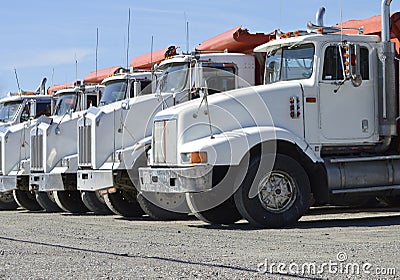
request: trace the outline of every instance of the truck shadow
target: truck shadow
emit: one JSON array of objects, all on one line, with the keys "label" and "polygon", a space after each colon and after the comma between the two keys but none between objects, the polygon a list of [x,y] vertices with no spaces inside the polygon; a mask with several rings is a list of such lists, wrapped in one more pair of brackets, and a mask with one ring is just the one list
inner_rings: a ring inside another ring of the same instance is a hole
[{"label": "truck shadow", "polygon": [[[286,227],[285,229],[314,229],[342,227],[379,227],[400,225],[400,208],[381,208],[377,209],[313,209],[307,213],[305,217],[294,225],[290,227]],[[269,230],[267,229],[257,228],[242,220],[235,224],[227,226],[203,224],[205,225],[187,225],[191,227],[222,230],[241,230],[245,231],[258,230]],[[394,212],[399,212],[398,214],[394,214]],[[269,229],[273,231],[277,229]]]}]

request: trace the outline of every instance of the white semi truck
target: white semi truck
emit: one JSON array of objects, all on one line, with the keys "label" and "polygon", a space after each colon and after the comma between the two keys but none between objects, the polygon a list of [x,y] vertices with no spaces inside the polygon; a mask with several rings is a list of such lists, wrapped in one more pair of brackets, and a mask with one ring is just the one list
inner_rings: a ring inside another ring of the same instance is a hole
[{"label": "white semi truck", "polygon": [[[29,187],[30,161],[30,150],[32,146],[30,134],[30,130],[45,122],[46,123],[58,122],[62,119],[68,119],[74,111],[79,111],[91,104],[97,105],[101,89],[95,86],[74,86],[71,88],[64,89],[53,92],[54,87],[48,88],[51,95],[45,96],[49,101],[47,104],[47,113],[27,123],[9,127],[0,133],[0,138],[2,142],[1,150],[2,158],[4,164],[3,175],[0,179],[2,183],[3,191],[13,191],[14,197],[18,204],[28,210],[34,211],[43,209],[41,204],[36,201],[35,194]],[[53,105],[53,116],[49,118],[50,108]],[[58,209],[55,204],[53,208]],[[57,155],[53,153],[53,158]],[[49,100],[53,100],[52,104]]]},{"label": "white semi truck", "polygon": [[266,56],[265,63],[264,85],[220,93],[208,98],[208,107],[203,106],[202,114],[197,114],[199,102],[195,101],[162,111],[154,119],[152,148],[149,152],[149,167],[140,168],[141,191],[185,194],[189,207],[198,218],[209,223],[228,224],[235,222],[243,217],[253,226],[279,228],[292,225],[304,214],[311,205],[321,205],[353,199],[366,199],[374,195],[399,204],[400,198],[400,162],[398,130],[399,96],[396,55],[399,54],[398,13],[390,15],[389,9],[391,1],[382,1],[382,36],[360,34],[346,35],[349,30],[326,27],[321,24],[307,24],[314,33],[294,32],[255,48],[256,53]]},{"label": "white semi truck", "polygon": [[[74,213],[82,213],[95,209],[103,214],[112,213],[106,206],[99,210],[99,208],[105,204],[101,202],[100,197],[93,193],[94,197],[87,198],[91,193],[81,197],[80,193],[77,189],[78,151],[77,143],[78,133],[78,120],[83,116],[101,110],[94,106],[83,108],[88,110],[78,112],[50,121],[43,121],[31,130],[31,164],[30,189],[36,192],[36,197],[39,203],[48,211],[54,211],[57,209],[56,205],[63,210]],[[151,73],[147,72],[129,73],[126,71],[117,72],[114,68],[107,68],[106,70],[112,70],[110,75],[105,71],[98,72],[97,81],[103,80],[102,85],[94,87],[101,98],[95,105],[113,110],[122,104],[126,98],[125,93],[126,87],[132,95],[141,91],[141,86],[146,87],[151,81]]]},{"label": "white semi truck", "polygon": [[[12,191],[11,185],[16,185],[15,176],[7,176],[14,173],[15,169],[19,168],[19,164],[27,158],[25,150],[26,146],[23,138],[24,134],[18,132],[25,131],[31,124],[33,119],[43,115],[49,115],[51,112],[51,106],[52,100],[51,96],[44,95],[44,82],[43,87],[41,94],[40,91],[13,95],[0,100],[0,187],[0,209],[15,209],[19,206],[15,201]],[[22,145],[22,151],[17,147]],[[12,155],[12,159],[8,160],[10,154]],[[10,144],[14,147],[8,148]],[[9,179],[12,177],[11,182]]]},{"label": "white semi truck", "polygon": [[[183,103],[196,97],[199,93],[196,89],[196,80],[207,79],[210,87],[209,93],[213,91],[221,91],[248,86],[248,84],[254,84],[255,60],[254,56],[238,53],[214,53],[201,52],[188,55],[176,55],[161,62],[156,69],[160,74],[155,80],[156,88],[154,94],[131,99],[127,105],[127,109],[113,110],[90,111],[79,123],[79,158],[78,187],[83,193],[97,191],[101,191],[104,195],[106,203],[113,212],[123,216],[140,216],[144,214],[144,209],[152,218],[165,219],[178,218],[183,216],[165,209],[177,207],[187,207],[181,203],[184,196],[157,196],[165,205],[164,209],[155,205],[139,199],[140,206],[137,199],[138,173],[138,167],[147,165],[146,153],[151,135],[152,127],[152,119],[156,113],[168,107]],[[141,208],[145,202],[145,209]],[[238,75],[243,79],[237,79]]]}]

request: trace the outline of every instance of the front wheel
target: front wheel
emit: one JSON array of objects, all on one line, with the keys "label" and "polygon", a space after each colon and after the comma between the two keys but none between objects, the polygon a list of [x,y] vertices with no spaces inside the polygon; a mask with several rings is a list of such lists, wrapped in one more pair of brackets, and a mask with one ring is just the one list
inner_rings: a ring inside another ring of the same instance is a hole
[{"label": "front wheel", "polygon": [[77,214],[85,213],[89,211],[89,210],[82,201],[80,193],[80,191],[74,190],[72,191],[69,190],[65,191],[54,191],[54,197],[56,202],[58,206],[64,210],[64,211]]},{"label": "front wheel", "polygon": [[[198,219],[207,223],[218,225],[230,225],[242,219],[242,215],[238,210],[236,206],[232,195],[226,200],[220,204],[212,208],[203,211],[199,211],[199,207],[197,202],[200,200],[204,200],[207,199],[207,193],[202,194],[186,194],[187,203],[194,214]],[[202,202],[200,201],[200,206]]]},{"label": "front wheel", "polygon": [[26,191],[17,189],[13,190],[13,194],[14,198],[18,205],[30,211],[36,211],[43,210],[43,209],[37,201],[35,195],[35,194],[30,191]]},{"label": "front wheel", "polygon": [[104,195],[104,199],[107,205],[115,214],[120,215],[124,217],[141,217],[144,213],[137,200],[137,191],[135,190],[130,191],[119,189],[113,193],[108,193]]},{"label": "front wheel", "polygon": [[267,228],[281,228],[292,225],[302,217],[309,207],[311,199],[311,189],[309,179],[307,174],[303,168],[297,161],[290,157],[282,154],[277,154],[275,160],[272,170],[268,170],[262,160],[258,159],[252,161],[247,174],[242,184],[234,196],[235,202],[238,209],[245,219],[249,221],[253,226]]},{"label": "front wheel", "polygon": [[147,193],[147,192],[143,194],[141,193],[136,197],[141,207],[147,215],[156,220],[180,220],[188,218],[189,209],[187,206],[184,194],[153,193]]},{"label": "front wheel", "polygon": [[0,210],[14,210],[18,208],[18,205],[13,196],[13,192],[12,191],[8,191],[6,192],[0,192]]},{"label": "front wheel", "polygon": [[36,193],[36,199],[39,204],[45,211],[50,213],[55,212],[59,212],[63,211],[57,204],[55,200],[54,195],[52,191],[46,192],[41,191]]},{"label": "front wheel", "polygon": [[112,212],[108,207],[105,202],[103,197],[102,197],[98,191],[81,191],[81,197],[83,202],[88,209],[96,214],[101,215],[107,215],[112,214]]}]

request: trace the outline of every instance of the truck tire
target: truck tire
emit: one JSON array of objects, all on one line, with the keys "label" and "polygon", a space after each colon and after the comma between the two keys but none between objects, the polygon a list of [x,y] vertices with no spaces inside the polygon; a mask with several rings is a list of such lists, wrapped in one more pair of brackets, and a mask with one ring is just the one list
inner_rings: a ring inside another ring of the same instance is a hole
[{"label": "truck tire", "polygon": [[112,214],[112,212],[108,207],[105,202],[103,197],[102,197],[98,191],[81,191],[81,198],[86,207],[91,211],[98,215],[108,215]]},{"label": "truck tire", "polygon": [[200,200],[207,199],[207,193],[203,193],[200,197],[199,194],[187,194],[186,196],[187,202],[194,215],[200,220],[210,224],[221,225],[230,225],[242,219],[242,215],[241,214],[236,207],[233,196],[230,197],[222,203],[215,207],[204,211],[197,211],[198,207],[196,201]]},{"label": "truck tire", "polygon": [[[239,211],[248,222],[253,226],[265,228],[283,228],[294,224],[300,219],[309,208],[311,200],[311,189],[309,179],[307,174],[303,168],[297,161],[290,157],[282,154],[277,154],[275,160],[272,170],[268,170],[262,163],[260,166],[261,159],[256,159],[251,162],[245,178],[242,184],[234,196],[235,202]],[[255,190],[253,197],[248,196]]]},{"label": "truck tire", "polygon": [[16,202],[13,196],[13,192],[11,191],[7,191],[9,192],[0,192],[0,210],[13,210],[17,209],[19,205]]},{"label": "truck tire", "polygon": [[35,196],[33,192],[21,190],[15,189],[17,190],[13,190],[13,194],[14,198],[18,205],[30,211],[38,211],[43,210],[43,209],[37,201]]},{"label": "truck tire", "polygon": [[[189,209],[187,206],[184,194],[172,194],[174,195],[167,194],[151,193],[147,193],[144,195],[140,193],[137,197],[137,200],[144,212],[149,215],[152,219],[165,221],[172,220],[182,220],[188,218]],[[145,197],[151,196],[151,200],[156,199],[155,201],[162,203],[158,206],[156,205]],[[159,207],[161,206],[166,206],[164,207]]]},{"label": "truck tire", "polygon": [[104,195],[104,199],[107,205],[111,211],[118,215],[125,217],[141,217],[144,213],[137,200],[137,191],[130,191],[118,189],[115,193],[108,193]]},{"label": "truck tire", "polygon": [[57,204],[60,208],[67,212],[78,214],[89,212],[89,210],[82,201],[80,193],[80,191],[74,190],[68,190],[66,191],[54,191],[54,197]]},{"label": "truck tire", "polygon": [[55,212],[61,212],[63,211],[57,204],[54,197],[54,193],[51,191],[47,192],[39,191],[41,192],[36,192],[36,199],[39,204],[45,211],[50,213]]}]

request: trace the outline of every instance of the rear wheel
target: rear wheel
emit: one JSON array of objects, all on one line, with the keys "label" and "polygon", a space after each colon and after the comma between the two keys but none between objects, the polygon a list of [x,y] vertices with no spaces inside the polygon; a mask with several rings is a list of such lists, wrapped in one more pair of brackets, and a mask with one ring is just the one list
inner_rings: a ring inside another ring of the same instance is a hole
[{"label": "rear wheel", "polygon": [[243,216],[247,220],[254,226],[268,228],[282,228],[294,224],[306,212],[309,207],[311,199],[311,189],[309,179],[303,167],[294,159],[285,155],[277,154],[275,160],[272,170],[268,170],[264,165],[260,164],[260,159],[253,160],[250,165],[248,172],[241,186],[234,195],[235,201],[239,211]]},{"label": "rear wheel", "polygon": [[41,191],[36,193],[36,199],[40,206],[47,212],[59,212],[63,211],[57,204],[54,197],[54,193],[52,191],[46,192]]},{"label": "rear wheel", "polygon": [[34,193],[33,192],[16,189],[17,190],[13,190],[13,194],[14,198],[18,205],[30,211],[36,211],[43,210],[43,209],[37,201]]},{"label": "rear wheel", "polygon": [[228,225],[233,224],[238,221],[242,219],[242,216],[237,209],[234,201],[233,196],[230,197],[222,203],[217,206],[207,210],[203,211],[198,211],[198,207],[197,202],[199,200],[207,199],[206,197],[207,193],[204,193],[202,197],[199,197],[198,194],[192,195],[194,194],[187,194],[187,201],[190,208],[194,214],[197,218],[203,221],[211,224],[224,225]]},{"label": "rear wheel", "polygon": [[134,191],[129,191],[125,190],[117,189],[117,191],[113,193],[108,193],[104,195],[104,199],[107,205],[111,211],[118,215],[126,217],[141,217],[144,213],[137,200],[137,194],[136,190]]},{"label": "rear wheel", "polygon": [[98,191],[81,191],[81,197],[83,202],[88,209],[96,214],[101,215],[107,215],[112,214],[112,212],[108,207],[105,202],[103,197],[102,197]]},{"label": "rear wheel", "polygon": [[13,196],[13,192],[11,191],[7,191],[9,192],[0,192],[0,210],[14,210],[18,208],[18,205]]},{"label": "rear wheel", "polygon": [[60,208],[67,212],[79,214],[88,212],[89,210],[82,201],[80,193],[80,191],[75,190],[71,191],[70,190],[66,191],[54,191],[54,197],[57,204]]},{"label": "rear wheel", "polygon": [[156,220],[180,220],[188,218],[189,209],[186,203],[185,194],[179,194],[157,193],[147,193],[143,194],[140,194],[136,197],[141,207],[147,215]]}]

